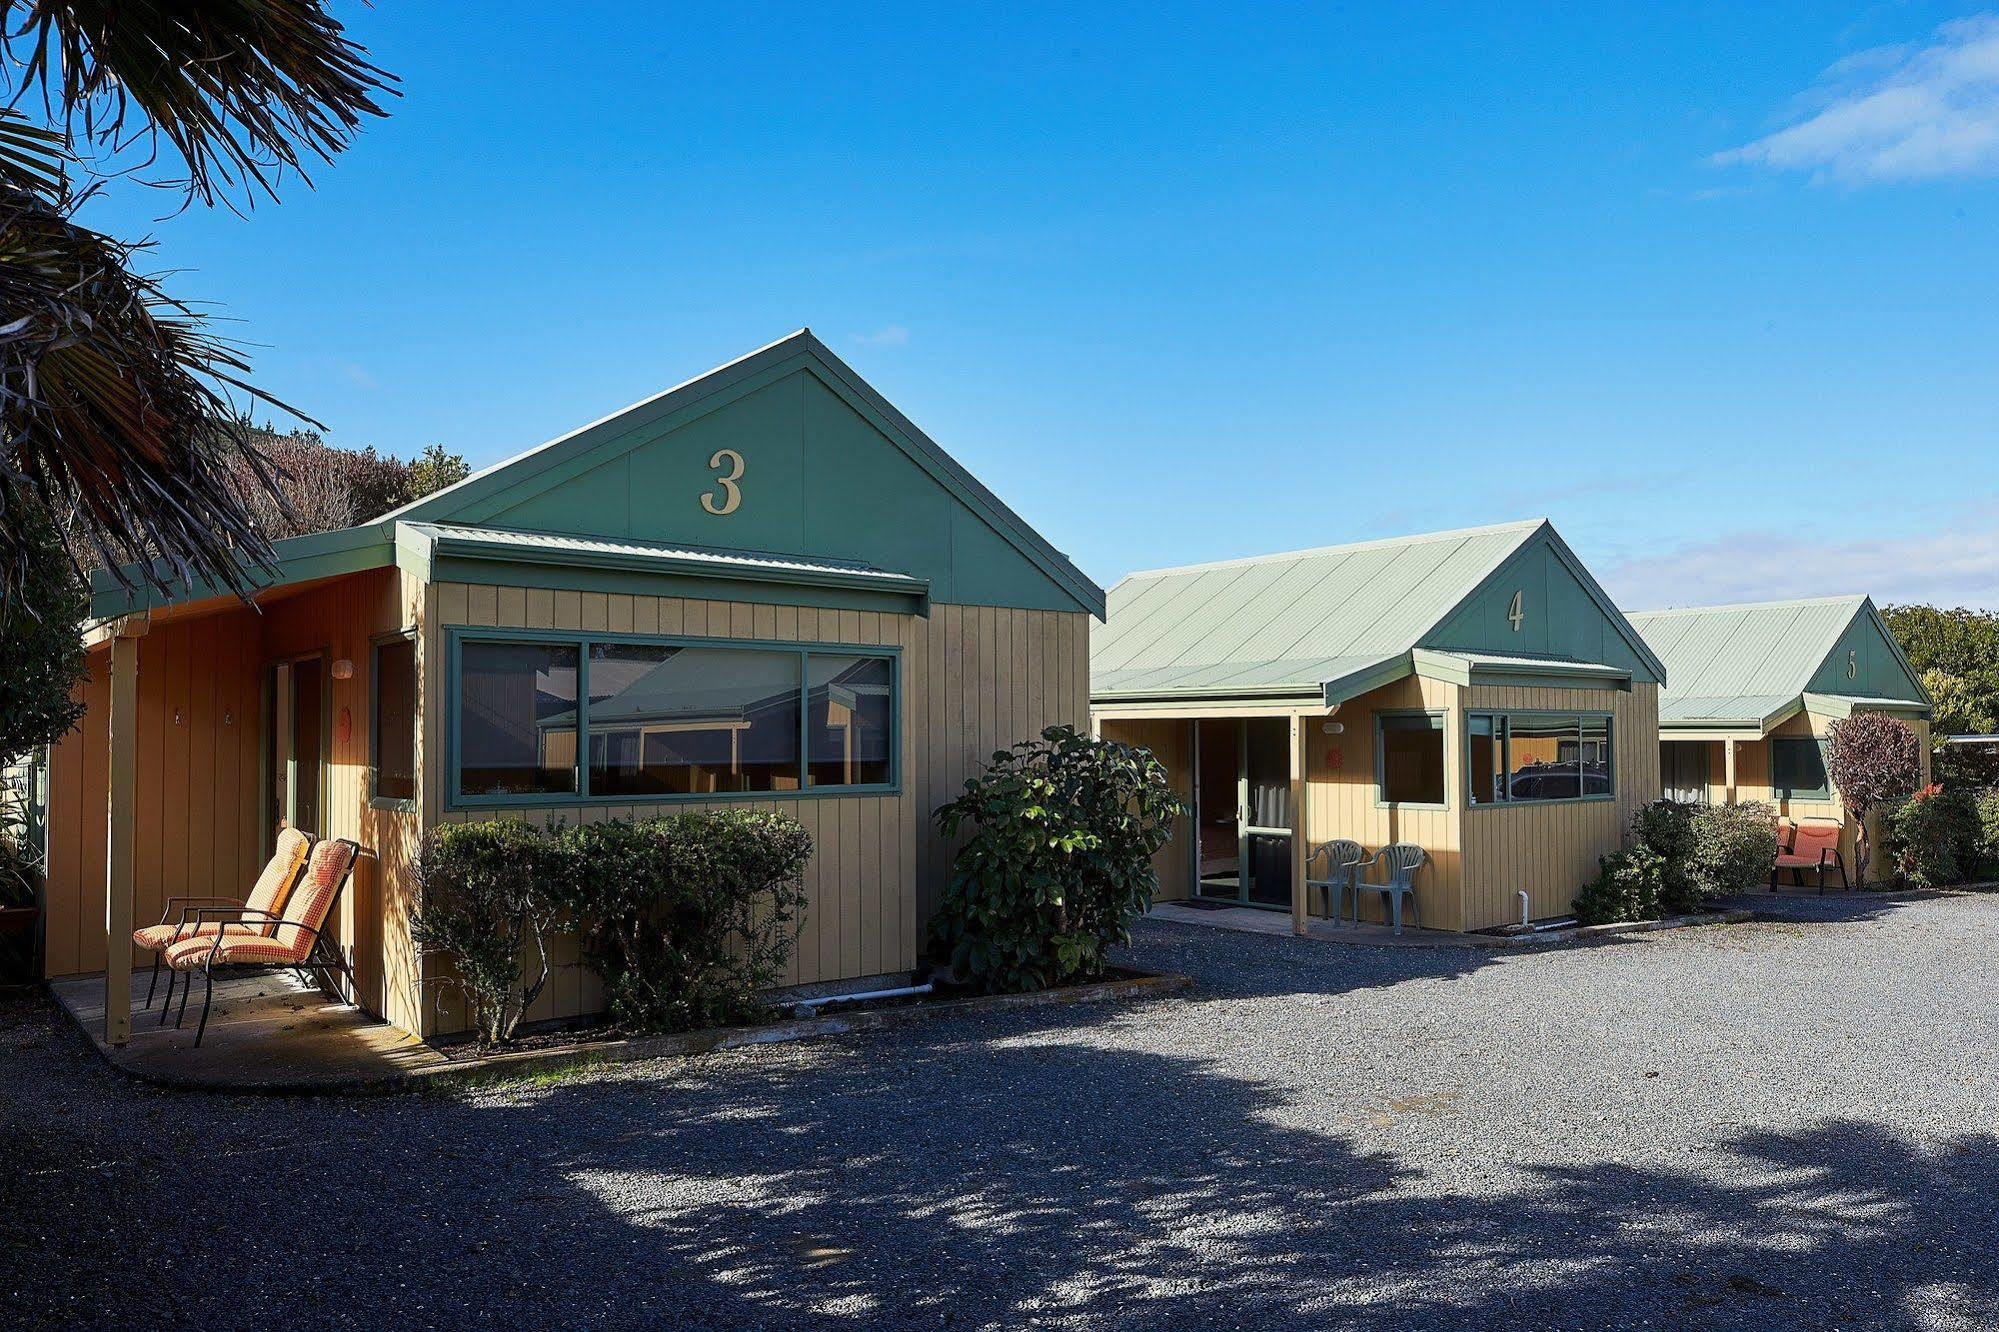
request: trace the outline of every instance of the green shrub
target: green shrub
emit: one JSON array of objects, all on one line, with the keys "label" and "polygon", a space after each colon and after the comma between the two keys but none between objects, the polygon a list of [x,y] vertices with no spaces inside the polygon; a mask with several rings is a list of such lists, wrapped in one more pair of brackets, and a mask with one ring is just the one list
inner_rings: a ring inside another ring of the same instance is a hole
[{"label": "green shrub", "polygon": [[1665,857],[1641,842],[1627,849],[1600,858],[1599,875],[1582,889],[1572,906],[1574,916],[1583,925],[1607,924],[1623,921],[1657,919],[1661,914],[1661,896],[1667,864]]},{"label": "green shrub", "polygon": [[1695,883],[1690,871],[1695,842],[1693,822],[1697,806],[1663,798],[1641,807],[1634,816],[1631,829],[1633,842],[1657,854],[1662,861],[1658,897],[1661,913],[1668,915],[1687,914],[1703,910],[1706,899]]},{"label": "green shrub", "polygon": [[950,838],[970,829],[929,932],[933,943],[948,958],[958,981],[987,992],[1025,991],[1101,975],[1110,949],[1129,940],[1129,922],[1148,908],[1157,883],[1151,859],[1170,839],[1172,821],[1180,812],[1164,767],[1148,750],[1092,738],[1064,725],[994,754],[987,771],[966,782],[962,796],[935,812],[940,825]]},{"label": "green shrub", "polygon": [[1884,841],[1898,877],[1916,888],[1934,888],[1961,883],[1973,876],[1978,866],[1983,829],[1979,805],[1969,792],[1932,785],[1888,810],[1884,819]]},{"label": "green shrub", "polygon": [[607,822],[574,826],[559,835],[568,863],[563,892],[580,930],[585,958],[602,974],[612,1019],[626,1029],[645,1032],[674,1031],[753,1020],[768,1012],[760,993],[782,980],[804,904],[803,871],[814,850],[810,834],[791,816],[771,811],[735,809],[688,813],[634,822]]},{"label": "green shrub", "polygon": [[[416,865],[417,905],[411,932],[424,949],[448,951],[455,956],[458,983],[465,992],[482,1042],[508,1042],[548,979],[547,939],[557,920],[561,859],[555,838],[545,830],[515,819],[435,826],[424,837]],[[523,963],[533,953],[533,979]]]},{"label": "green shrub", "polygon": [[1999,789],[1987,788],[1976,791],[1973,801],[1979,817],[1978,862],[1973,872],[1979,880],[1989,880],[1999,876]]},{"label": "green shrub", "polygon": [[1700,901],[1752,891],[1768,884],[1778,846],[1775,808],[1761,801],[1740,804],[1707,806],[1694,811],[1690,824],[1692,843],[1687,863],[1687,876]]}]

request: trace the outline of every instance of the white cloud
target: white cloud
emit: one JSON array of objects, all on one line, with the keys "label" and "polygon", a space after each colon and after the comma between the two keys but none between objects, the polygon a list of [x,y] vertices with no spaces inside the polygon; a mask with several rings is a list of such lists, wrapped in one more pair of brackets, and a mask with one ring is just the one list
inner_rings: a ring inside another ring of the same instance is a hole
[{"label": "white cloud", "polygon": [[854,341],[862,345],[877,346],[905,346],[909,339],[909,331],[904,325],[892,324],[870,333],[854,334]]},{"label": "white cloud", "polygon": [[1999,15],[1980,15],[1943,24],[1926,45],[1878,48],[1845,58],[1825,71],[1818,86],[1801,101],[1809,112],[1794,124],[1712,158],[1719,165],[1757,165],[1779,170],[1808,172],[1850,183],[1999,174]]},{"label": "white cloud", "polygon": [[1631,560],[1602,572],[1601,581],[1619,606],[1633,610],[1858,593],[1871,595],[1879,604],[1913,602],[1999,609],[1999,502],[1991,502],[1913,536],[1842,540],[1836,536],[1839,514],[1826,511],[1773,511],[1773,519],[1788,526],[1786,533],[1748,532],[1685,545],[1665,554]]}]

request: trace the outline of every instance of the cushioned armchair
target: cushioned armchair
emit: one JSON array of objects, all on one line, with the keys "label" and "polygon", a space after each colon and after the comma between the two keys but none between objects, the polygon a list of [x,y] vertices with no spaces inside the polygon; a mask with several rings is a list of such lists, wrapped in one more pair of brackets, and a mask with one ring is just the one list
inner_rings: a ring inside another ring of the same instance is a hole
[{"label": "cushioned armchair", "polygon": [[[273,854],[256,880],[247,898],[175,896],[167,899],[159,922],[133,931],[133,946],[155,954],[146,1003],[149,1008],[157,988],[163,954],[173,945],[195,936],[211,937],[220,933],[268,935],[273,927],[266,923],[196,923],[197,912],[204,908],[240,908],[266,915],[282,911],[306,864],[313,838],[295,829],[285,827],[277,836]],[[169,1003],[172,995],[172,979],[170,975]]]},{"label": "cushioned armchair", "polygon": [[236,918],[234,923],[269,925],[269,931],[246,934],[221,933],[182,940],[166,949],[165,960],[170,971],[185,977],[175,1026],[181,1025],[195,973],[201,973],[205,986],[204,1002],[194,1044],[200,1045],[211,1006],[215,971],[223,967],[292,968],[304,972],[319,972],[323,977],[344,976],[352,984],[352,973],[339,951],[324,936],[325,923],[364,849],[345,837],[317,842],[283,914],[240,908],[210,908],[197,911],[198,922],[211,911]]}]

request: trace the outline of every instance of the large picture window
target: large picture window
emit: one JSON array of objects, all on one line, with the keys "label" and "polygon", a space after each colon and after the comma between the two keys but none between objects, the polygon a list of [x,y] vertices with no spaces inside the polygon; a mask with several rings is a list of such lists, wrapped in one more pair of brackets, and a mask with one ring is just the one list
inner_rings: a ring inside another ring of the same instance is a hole
[{"label": "large picture window", "polygon": [[652,641],[584,635],[552,641],[522,641],[465,633],[458,640],[455,798],[468,803],[554,803],[578,799],[642,801],[752,794],[891,789],[895,779],[895,657],[892,653],[706,641]]},{"label": "large picture window", "polygon": [[1771,740],[1771,784],[1774,796],[1781,799],[1830,801],[1831,797],[1830,784],[1825,764],[1825,753],[1821,740],[1805,737],[1778,737]]},{"label": "large picture window", "polygon": [[1419,714],[1382,714],[1377,716],[1377,795],[1380,803],[1392,805],[1441,806],[1445,804],[1444,726],[1442,717]]},{"label": "large picture window", "polygon": [[1613,793],[1610,718],[1598,714],[1478,713],[1468,717],[1467,769],[1469,799],[1474,806],[1609,798]]}]

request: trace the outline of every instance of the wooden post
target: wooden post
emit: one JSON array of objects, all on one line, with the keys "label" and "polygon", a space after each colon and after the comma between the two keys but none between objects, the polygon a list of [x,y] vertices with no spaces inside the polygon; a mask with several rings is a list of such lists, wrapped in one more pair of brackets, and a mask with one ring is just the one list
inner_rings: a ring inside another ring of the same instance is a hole
[{"label": "wooden post", "polygon": [[1309,932],[1308,896],[1306,873],[1308,842],[1306,787],[1307,755],[1307,726],[1305,717],[1294,713],[1290,718],[1290,801],[1292,810],[1291,863],[1291,907],[1293,933],[1302,936]]},{"label": "wooden post", "polygon": [[121,1047],[130,1040],[131,1018],[130,993],[134,887],[137,695],[139,640],[149,627],[145,617],[127,617],[116,624],[110,644],[110,700],[108,722],[106,903],[105,1042]]},{"label": "wooden post", "polygon": [[1731,738],[1724,741],[1725,751],[1725,787],[1726,793],[1725,804],[1734,805],[1737,799],[1737,741]]}]

